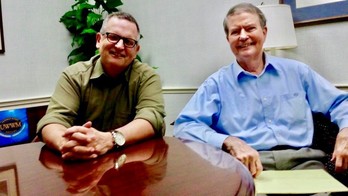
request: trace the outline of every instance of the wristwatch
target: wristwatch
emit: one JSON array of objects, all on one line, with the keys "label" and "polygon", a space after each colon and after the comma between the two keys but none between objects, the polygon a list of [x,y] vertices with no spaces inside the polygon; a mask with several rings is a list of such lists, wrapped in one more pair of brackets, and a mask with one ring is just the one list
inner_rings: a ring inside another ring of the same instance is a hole
[{"label": "wristwatch", "polygon": [[116,148],[123,146],[125,143],[125,138],[123,134],[119,131],[116,129],[114,130],[111,131],[111,132],[113,139],[113,143]]}]

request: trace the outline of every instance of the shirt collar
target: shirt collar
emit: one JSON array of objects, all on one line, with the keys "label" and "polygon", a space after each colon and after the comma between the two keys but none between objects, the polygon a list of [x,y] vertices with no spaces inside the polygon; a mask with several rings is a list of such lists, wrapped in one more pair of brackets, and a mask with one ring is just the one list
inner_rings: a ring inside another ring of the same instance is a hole
[{"label": "shirt collar", "polygon": [[[236,59],[232,65],[232,73],[237,82],[242,78],[246,76],[254,76],[254,75],[244,70],[237,61]],[[265,53],[264,52],[265,58],[265,66],[260,76],[264,74],[264,72],[268,72],[266,71],[271,70],[277,71],[278,67],[274,64],[273,59],[273,57]]]},{"label": "shirt collar", "polygon": [[91,62],[92,60],[92,64],[94,64],[94,68],[91,75],[91,79],[96,79],[102,76],[103,74],[104,76],[104,72],[100,59],[100,55],[95,55],[97,56],[92,57]]},{"label": "shirt collar", "polygon": [[124,72],[119,75],[121,76],[119,76],[115,79],[110,78],[104,71],[100,58],[100,55],[93,56],[91,60],[94,65],[94,68],[91,75],[91,79],[106,78],[110,80],[116,80],[118,81],[122,79],[123,78],[127,81],[129,81],[129,79],[132,67],[136,60],[133,61]]}]

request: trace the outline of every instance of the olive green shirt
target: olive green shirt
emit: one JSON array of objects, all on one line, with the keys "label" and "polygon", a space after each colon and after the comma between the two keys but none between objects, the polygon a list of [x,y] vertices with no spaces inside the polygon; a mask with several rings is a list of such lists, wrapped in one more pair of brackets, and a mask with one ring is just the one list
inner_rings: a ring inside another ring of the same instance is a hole
[{"label": "olive green shirt", "polygon": [[144,119],[151,123],[157,135],[164,135],[165,131],[164,119],[165,115],[164,106],[164,102],[160,77],[155,72],[153,68],[135,59],[125,72],[116,78],[112,78],[106,75],[103,70],[99,55],[91,58],[89,61],[77,63],[66,68],[59,79],[55,90],[50,100],[46,114],[39,122],[37,127],[38,135],[41,136],[41,130],[45,125],[53,123],[61,124],[67,128],[76,125],[81,125],[90,120],[93,127],[101,131],[109,131],[125,125],[135,119]]}]

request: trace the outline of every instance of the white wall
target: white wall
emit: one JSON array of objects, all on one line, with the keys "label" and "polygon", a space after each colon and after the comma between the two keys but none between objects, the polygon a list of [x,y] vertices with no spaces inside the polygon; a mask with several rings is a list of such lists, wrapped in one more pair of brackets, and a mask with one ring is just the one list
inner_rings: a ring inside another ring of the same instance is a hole
[{"label": "white wall", "polygon": [[[225,39],[222,24],[223,18],[230,7],[243,1],[237,0],[177,0],[173,1],[165,0],[154,0],[150,1],[138,0],[124,0],[123,10],[132,13],[137,19],[144,37],[141,41],[142,48],[140,53],[144,61],[160,68],[156,71],[161,75],[165,94],[168,130],[168,136],[173,132],[170,124],[202,81],[219,68],[231,62],[234,58]],[[53,91],[60,72],[68,65],[66,58],[71,49],[70,45],[71,40],[63,24],[59,23],[59,19],[71,6],[74,0],[32,0],[28,1],[20,0],[1,0],[6,53],[0,55],[0,105],[5,102],[44,97],[49,97]],[[276,55],[297,59],[307,63],[329,80],[335,84],[348,86],[347,48],[348,22],[340,22],[338,23],[324,24],[297,28],[296,32],[298,44],[297,48],[284,51],[278,51]],[[279,0],[248,0],[258,6],[262,1],[266,4],[277,4]],[[178,93],[171,93],[173,88]],[[194,89],[187,92],[187,88]]]},{"label": "white wall", "polygon": [[192,97],[193,93],[187,92],[188,93],[172,94],[164,94],[165,103],[166,115],[166,120],[165,118],[166,124],[166,135],[168,136],[172,136],[173,134],[173,125],[170,124],[176,119],[176,118],[179,113],[184,106],[189,100]]},{"label": "white wall", "polygon": [[[230,50],[223,31],[222,23],[223,19],[229,8],[238,3],[243,2],[249,2],[259,6],[263,2],[266,4],[278,4],[279,0],[249,1],[227,0],[212,1],[210,0],[178,0],[172,1],[154,0],[149,3],[145,3],[141,0],[126,0],[122,10],[130,12],[137,18],[144,38],[141,42],[142,47],[141,52],[144,61],[159,67],[158,72],[162,77],[164,88],[174,88],[178,90],[182,88],[196,88],[208,76],[222,66],[228,64],[235,59]],[[348,34],[348,22],[333,23],[296,28],[298,47],[294,49],[281,51],[277,51],[275,55],[286,57],[293,58],[307,63],[329,80],[335,84],[346,86],[348,85],[348,78],[346,75],[348,72],[348,58],[347,51],[348,39],[346,38]],[[180,110],[193,94],[185,94],[165,95],[167,115],[167,122],[172,122],[176,117]],[[172,126],[167,126],[167,135],[172,134]]]},{"label": "white wall", "polygon": [[66,60],[71,48],[70,45],[71,39],[63,24],[59,23],[60,18],[70,7],[72,3],[66,0],[1,0],[3,28],[5,47],[5,53],[0,55],[0,102],[14,100],[33,98],[51,95],[59,74],[68,64]]},{"label": "white wall", "polygon": [[[155,66],[160,67],[158,71],[163,79],[164,87],[195,87],[201,83],[206,77],[223,65],[229,64],[234,58],[226,41],[222,26],[222,21],[229,8],[238,3],[243,2],[250,2],[258,6],[262,1],[265,4],[278,4],[279,0],[249,1],[227,0],[212,1],[210,0],[178,0],[172,1],[154,0],[149,3],[145,3],[141,0],[126,0],[123,9],[134,14],[139,21],[144,38],[141,42],[142,46],[141,54],[145,61]],[[296,32],[299,46],[295,49],[280,52],[276,55],[294,58],[306,62],[335,84],[348,84],[348,79],[345,75],[348,71],[348,57],[346,47],[348,43],[348,22],[341,22],[337,23],[319,25],[296,28]]]},{"label": "white wall", "polygon": [[341,22],[296,28],[296,32],[298,47],[292,50],[280,51],[279,55],[299,60],[308,64],[315,70],[327,79],[339,87],[341,86],[346,88],[348,85],[348,38],[348,21],[346,22]]}]

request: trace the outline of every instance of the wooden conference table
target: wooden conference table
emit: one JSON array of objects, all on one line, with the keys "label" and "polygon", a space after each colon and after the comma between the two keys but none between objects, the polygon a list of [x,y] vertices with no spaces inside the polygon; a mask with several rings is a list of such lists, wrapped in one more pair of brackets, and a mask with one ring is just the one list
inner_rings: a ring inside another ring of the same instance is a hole
[{"label": "wooden conference table", "polygon": [[48,149],[44,144],[40,142],[0,148],[0,194],[13,192],[17,195],[112,195],[244,195],[254,195],[255,191],[253,179],[248,170],[239,162],[228,154],[211,146],[199,143],[179,140],[172,137],[163,137],[150,140],[110,153],[96,159],[87,161],[63,161],[60,156]]}]

